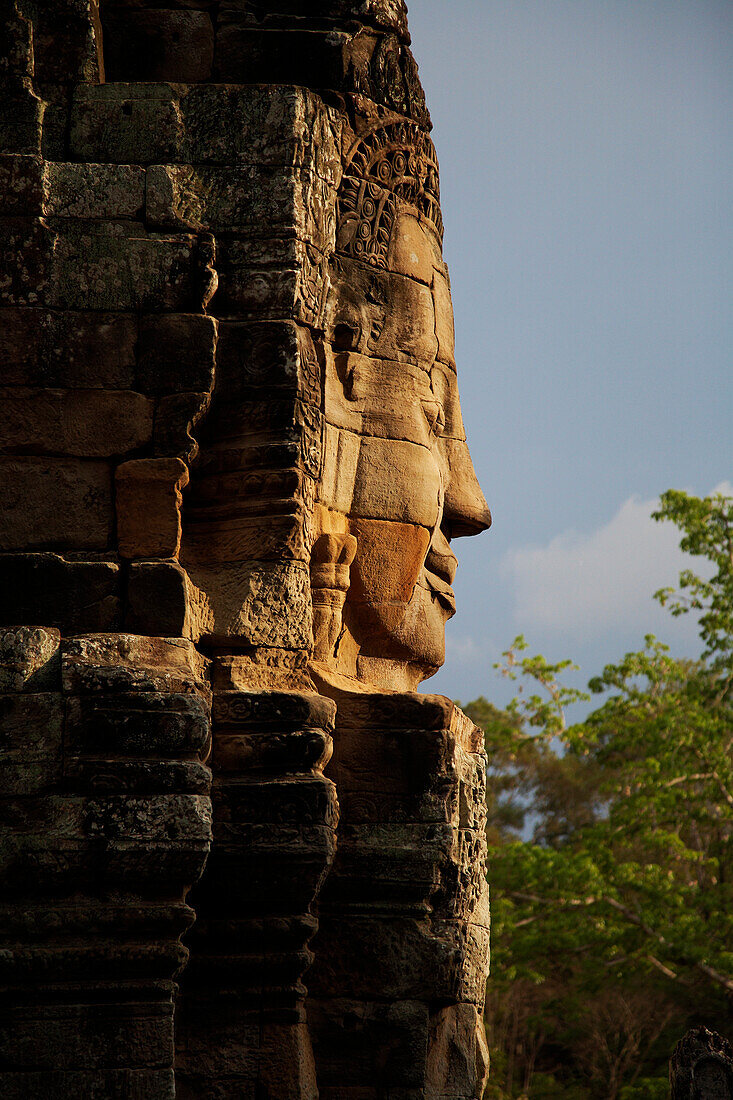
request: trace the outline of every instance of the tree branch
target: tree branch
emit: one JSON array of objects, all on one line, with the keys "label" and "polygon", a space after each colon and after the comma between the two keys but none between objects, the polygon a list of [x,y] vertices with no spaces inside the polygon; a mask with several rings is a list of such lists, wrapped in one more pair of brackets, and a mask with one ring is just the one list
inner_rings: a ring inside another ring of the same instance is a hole
[{"label": "tree branch", "polygon": [[[716,984],[721,986],[729,993],[733,993],[733,979],[705,963],[689,957],[675,949],[664,936],[657,932],[632,910],[612,897],[591,895],[583,898],[543,898],[537,895],[508,891],[508,896],[523,901],[562,908],[588,908],[594,905],[605,904],[623,916],[625,920],[637,927],[647,936],[663,946],[682,965],[697,969]],[[662,969],[662,964],[648,956],[650,962]]]}]

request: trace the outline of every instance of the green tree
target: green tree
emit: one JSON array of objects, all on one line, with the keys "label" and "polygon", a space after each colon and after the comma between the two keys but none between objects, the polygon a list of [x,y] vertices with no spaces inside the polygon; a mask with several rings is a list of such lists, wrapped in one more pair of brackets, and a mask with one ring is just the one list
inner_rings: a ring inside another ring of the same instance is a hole
[{"label": "green tree", "polygon": [[590,691],[604,700],[583,722],[567,726],[564,709],[581,697],[559,679],[571,664],[524,656],[527,646],[521,636],[505,654],[500,670],[521,688],[505,713],[478,699],[465,709],[484,729],[491,763],[489,808],[494,929],[493,977],[489,989],[489,1024],[496,1059],[490,1097],[571,1095],[603,1098],[664,1096],[669,1045],[691,1018],[724,1029],[733,993],[733,607],[733,500],[719,495],[701,499],[671,490],[663,495],[654,519],[674,522],[683,532],[681,548],[710,562],[711,578],[683,571],[678,590],[662,589],[655,597],[676,615],[697,611],[704,652],[699,660],[677,660],[650,634],[642,651],[631,653],[590,681]]}]

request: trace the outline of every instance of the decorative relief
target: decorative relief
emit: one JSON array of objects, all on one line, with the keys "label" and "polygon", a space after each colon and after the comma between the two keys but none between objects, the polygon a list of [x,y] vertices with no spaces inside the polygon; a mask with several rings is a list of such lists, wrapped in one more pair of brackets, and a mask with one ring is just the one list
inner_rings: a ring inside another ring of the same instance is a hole
[{"label": "decorative relief", "polygon": [[435,149],[429,136],[416,124],[405,121],[396,121],[374,130],[354,144],[345,157],[344,174],[338,196],[337,250],[378,267],[385,268],[392,229],[399,203],[414,207],[434,228],[442,242],[443,225],[440,207],[439,174]]}]

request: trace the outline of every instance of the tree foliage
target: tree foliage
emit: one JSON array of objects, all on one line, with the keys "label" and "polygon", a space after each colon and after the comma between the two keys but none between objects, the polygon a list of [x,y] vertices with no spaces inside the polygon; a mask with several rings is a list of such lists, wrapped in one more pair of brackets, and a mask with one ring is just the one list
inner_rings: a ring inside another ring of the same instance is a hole
[{"label": "tree foliage", "polygon": [[571,662],[550,663],[540,656],[529,657],[522,636],[506,652],[499,669],[519,686],[516,697],[504,712],[479,698],[464,709],[485,731],[490,762],[489,831],[494,930],[488,1020],[495,1064],[488,1096],[497,1098],[569,1096],[627,1100],[666,1096],[666,1066],[671,1047],[691,1021],[729,1030],[733,981],[733,499],[718,496],[700,499],[672,490],[663,495],[654,519],[673,522],[682,530],[681,548],[706,560],[711,577],[682,572],[678,590],[662,589],[655,597],[675,615],[696,611],[704,652],[698,660],[680,660],[650,634],[643,648],[606,667],[588,686],[600,703],[581,723],[566,724],[566,707],[586,696],[561,684]]}]

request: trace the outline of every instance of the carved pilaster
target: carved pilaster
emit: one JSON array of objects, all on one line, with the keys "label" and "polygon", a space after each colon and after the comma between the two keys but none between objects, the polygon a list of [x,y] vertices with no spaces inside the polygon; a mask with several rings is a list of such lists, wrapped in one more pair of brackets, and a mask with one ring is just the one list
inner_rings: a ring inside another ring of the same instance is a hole
[{"label": "carved pilaster", "polygon": [[214,695],[213,786],[214,845],[206,872],[192,898],[198,917],[190,936],[191,959],[184,976],[177,1028],[177,1096],[180,1100],[207,1097],[267,1100],[316,1100],[318,1093],[310,1042],[305,1021],[303,976],[312,958],[308,945],[317,927],[312,906],[333,859],[338,809],[333,784],[321,772],[331,753],[334,703],[313,693],[224,690]]},{"label": "carved pilaster", "polygon": [[188,956],[179,939],[194,917],[184,895],[201,871],[210,842],[209,770],[201,762],[208,749],[210,697],[189,642],[122,635],[89,635],[61,641],[58,631],[25,627],[1,631],[0,652],[2,755],[0,782],[3,828],[0,868],[0,1012],[0,1092],[4,1098],[126,1098],[168,1100],[173,1097],[173,1004],[176,976]]},{"label": "carved pilaster", "polygon": [[488,965],[488,889],[485,879],[485,757],[480,731],[448,700],[438,696],[355,694],[334,691],[338,704],[333,757],[328,770],[338,789],[340,809],[339,844],[333,869],[323,889],[319,907],[319,934],[314,942],[315,962],[309,978],[308,1016],[314,1045],[321,1100],[383,1100],[398,1094],[402,1100],[476,1100],[482,1095],[487,1069],[486,1044],[481,1020]]}]

